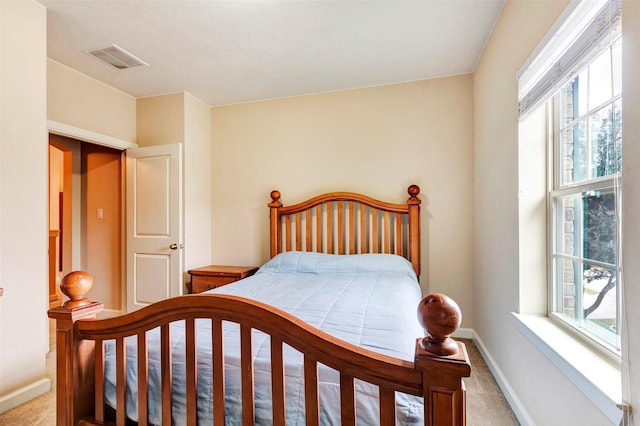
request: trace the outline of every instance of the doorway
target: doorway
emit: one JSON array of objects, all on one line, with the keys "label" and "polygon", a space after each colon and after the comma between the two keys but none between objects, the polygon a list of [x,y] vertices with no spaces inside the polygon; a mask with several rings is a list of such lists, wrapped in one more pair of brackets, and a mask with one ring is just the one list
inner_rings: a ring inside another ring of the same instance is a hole
[{"label": "doorway", "polygon": [[94,286],[86,297],[104,303],[106,313],[120,313],[124,304],[122,272],[123,257],[122,253],[123,227],[122,191],[123,173],[123,151],[54,134],[49,135],[49,263],[50,267],[49,290],[50,307],[59,305],[63,302],[58,283],[62,277],[73,270],[82,270],[89,273],[94,279]]}]

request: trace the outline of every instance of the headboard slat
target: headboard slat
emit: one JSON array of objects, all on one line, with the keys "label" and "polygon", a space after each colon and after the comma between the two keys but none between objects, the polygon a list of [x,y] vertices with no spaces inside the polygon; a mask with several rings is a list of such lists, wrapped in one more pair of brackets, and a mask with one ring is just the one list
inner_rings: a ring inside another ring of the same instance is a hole
[{"label": "headboard slat", "polygon": [[335,253],[334,243],[333,238],[335,230],[333,221],[333,217],[335,209],[334,203],[328,202],[326,208],[326,215],[327,219],[326,224],[326,231],[327,229],[326,237],[327,243],[326,252],[331,254]]},{"label": "headboard slat", "polygon": [[356,254],[356,236],[355,219],[354,202],[350,201],[348,204],[349,214],[349,254]]},{"label": "headboard slat", "polygon": [[345,254],[344,228],[344,218],[343,205],[342,201],[337,201],[337,208],[338,222],[337,226],[338,230],[338,254]]},{"label": "headboard slat", "polygon": [[291,220],[290,215],[289,215],[285,217],[286,224],[285,228],[286,236],[285,234],[286,251],[291,251]]},{"label": "headboard slat", "polygon": [[378,210],[373,209],[371,213],[372,227],[372,250],[375,254],[380,252],[379,247],[379,238],[378,215]]},{"label": "headboard slat", "polygon": [[316,252],[322,252],[322,205],[318,205],[316,208]]},{"label": "headboard slat", "polygon": [[305,230],[306,234],[305,236],[306,244],[305,249],[306,247],[306,251],[311,251],[312,243],[312,236],[311,232],[312,228],[311,223],[311,210],[307,210],[306,212],[305,221]]},{"label": "headboard slat", "polygon": [[384,253],[391,253],[391,235],[390,216],[389,212],[384,212],[384,226],[383,224],[384,232]]},{"label": "headboard slat", "polygon": [[359,205],[360,217],[360,248],[358,253],[367,253],[367,228],[366,211],[367,207],[361,204]]},{"label": "headboard slat", "polygon": [[403,256],[403,236],[402,223],[402,219],[401,215],[396,214],[395,217],[396,230],[395,235],[395,251],[398,255]]},{"label": "headboard slat", "polygon": [[302,246],[301,245],[302,241],[301,230],[301,214],[299,213],[295,215],[296,236],[296,242],[295,246],[297,251],[300,251]]}]

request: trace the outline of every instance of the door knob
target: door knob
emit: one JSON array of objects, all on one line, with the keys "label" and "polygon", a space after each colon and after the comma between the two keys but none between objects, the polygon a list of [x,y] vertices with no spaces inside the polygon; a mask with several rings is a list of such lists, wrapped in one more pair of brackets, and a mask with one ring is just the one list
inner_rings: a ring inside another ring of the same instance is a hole
[{"label": "door knob", "polygon": [[168,247],[172,250],[177,250],[178,248],[178,247],[177,243],[174,243],[172,244]]}]

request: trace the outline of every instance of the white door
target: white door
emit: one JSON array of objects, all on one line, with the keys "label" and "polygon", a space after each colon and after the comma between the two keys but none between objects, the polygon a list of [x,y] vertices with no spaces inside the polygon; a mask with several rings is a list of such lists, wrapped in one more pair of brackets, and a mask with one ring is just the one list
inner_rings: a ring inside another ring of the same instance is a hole
[{"label": "white door", "polygon": [[126,150],[127,253],[126,258],[127,282],[127,311],[130,312],[157,301],[182,294],[182,250],[183,246],[182,233],[182,144],[170,144]]}]

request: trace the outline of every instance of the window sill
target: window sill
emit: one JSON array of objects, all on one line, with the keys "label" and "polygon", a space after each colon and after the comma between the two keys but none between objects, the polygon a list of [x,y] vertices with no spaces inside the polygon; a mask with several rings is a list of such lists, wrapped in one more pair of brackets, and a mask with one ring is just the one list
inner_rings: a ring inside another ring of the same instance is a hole
[{"label": "window sill", "polygon": [[574,384],[578,387],[593,404],[597,407],[615,424],[619,424],[623,413],[618,406],[622,399],[621,372],[620,365],[612,362],[603,355],[585,345],[575,337],[553,323],[548,317],[513,313],[516,320],[516,326],[519,331]]}]

